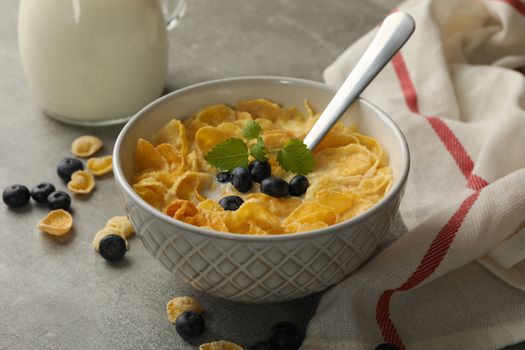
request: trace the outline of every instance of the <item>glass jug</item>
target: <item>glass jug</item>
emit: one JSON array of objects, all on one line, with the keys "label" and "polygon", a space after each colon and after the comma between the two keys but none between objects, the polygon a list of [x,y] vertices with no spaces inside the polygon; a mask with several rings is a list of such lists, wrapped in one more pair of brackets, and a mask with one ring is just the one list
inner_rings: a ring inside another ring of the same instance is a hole
[{"label": "glass jug", "polygon": [[185,1],[135,0],[20,0],[18,31],[21,58],[27,80],[44,112],[50,116],[67,123],[83,125],[107,125],[125,121],[145,105],[163,94],[167,74],[168,56],[167,29],[175,28],[184,13],[186,5]]}]

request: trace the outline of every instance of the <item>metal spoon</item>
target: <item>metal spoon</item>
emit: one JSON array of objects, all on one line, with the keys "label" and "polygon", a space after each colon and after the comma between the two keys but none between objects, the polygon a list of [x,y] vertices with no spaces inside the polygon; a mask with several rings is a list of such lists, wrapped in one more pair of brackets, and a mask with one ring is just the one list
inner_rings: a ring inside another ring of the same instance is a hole
[{"label": "metal spoon", "polygon": [[341,116],[344,114],[351,104],[362,92],[409,38],[415,29],[415,22],[411,16],[403,12],[395,12],[385,18],[374,39],[323,112],[303,141],[310,150],[313,150],[324,137]]}]

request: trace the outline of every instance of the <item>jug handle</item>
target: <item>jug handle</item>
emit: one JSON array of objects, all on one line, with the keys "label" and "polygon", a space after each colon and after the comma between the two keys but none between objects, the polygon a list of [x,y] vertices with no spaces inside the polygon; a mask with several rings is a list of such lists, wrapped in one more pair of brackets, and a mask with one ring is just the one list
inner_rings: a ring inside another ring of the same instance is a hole
[{"label": "jug handle", "polygon": [[164,5],[164,10],[166,21],[166,26],[167,30],[171,30],[177,27],[185,13],[186,9],[186,0],[164,0],[165,7]]}]

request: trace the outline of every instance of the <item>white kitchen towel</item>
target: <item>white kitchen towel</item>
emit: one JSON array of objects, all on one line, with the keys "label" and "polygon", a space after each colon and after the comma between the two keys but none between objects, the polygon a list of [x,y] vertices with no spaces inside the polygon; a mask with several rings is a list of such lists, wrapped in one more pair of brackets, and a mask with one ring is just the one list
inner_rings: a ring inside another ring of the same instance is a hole
[{"label": "white kitchen towel", "polygon": [[[525,6],[521,0],[412,0],[398,7],[412,15],[416,22],[416,30],[411,39],[364,92],[363,96],[381,108],[395,120],[406,135],[411,153],[411,170],[399,212],[409,231],[342,282],[328,290],[322,297],[315,315],[309,324],[305,341],[301,349],[373,349],[378,343],[389,342],[407,349],[496,349],[525,340],[525,292],[519,288],[525,288],[525,230],[521,229],[525,221]],[[340,85],[374,36],[377,28],[347,49],[325,72],[325,82],[335,87]]]}]

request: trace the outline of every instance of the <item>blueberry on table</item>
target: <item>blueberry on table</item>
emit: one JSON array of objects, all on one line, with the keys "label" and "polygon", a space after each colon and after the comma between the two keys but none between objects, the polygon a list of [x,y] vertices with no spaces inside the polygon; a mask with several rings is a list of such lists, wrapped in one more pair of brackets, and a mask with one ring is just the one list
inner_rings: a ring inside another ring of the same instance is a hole
[{"label": "blueberry on table", "polygon": [[273,197],[285,197],[290,194],[289,189],[289,185],[284,179],[277,177],[270,176],[264,179],[261,183],[261,192]]},{"label": "blueberry on table", "polygon": [[70,197],[66,192],[61,191],[57,191],[52,193],[47,197],[47,203],[48,207],[52,210],[59,209],[68,210],[70,206],[71,202],[71,198]]},{"label": "blueberry on table", "polygon": [[376,346],[375,350],[399,350],[399,346],[398,348],[396,345],[388,343],[383,343]]},{"label": "blueberry on table", "polygon": [[257,343],[251,344],[246,347],[246,350],[272,350],[269,344],[265,342],[261,341],[258,341]]},{"label": "blueberry on table", "polygon": [[42,182],[31,189],[31,196],[33,200],[39,203],[46,203],[47,201],[48,196],[56,190],[54,185],[50,183],[46,182]]},{"label": "blueberry on table", "polygon": [[272,327],[270,331],[269,339],[269,343],[272,350],[297,350],[301,345],[304,339],[302,333],[298,327],[294,324],[290,322],[280,322]]},{"label": "blueberry on table", "polygon": [[250,163],[248,170],[249,169],[251,176],[253,181],[260,183],[263,180],[271,175],[271,167],[269,163],[270,162],[264,161],[266,162],[261,162],[257,160],[255,160]]},{"label": "blueberry on table", "polygon": [[228,210],[233,211],[237,210],[244,202],[242,198],[238,196],[233,195],[231,196],[227,196],[220,199],[219,204],[224,210]]},{"label": "blueberry on table", "polygon": [[234,187],[240,192],[246,192],[250,190],[252,186],[252,179],[250,173],[248,169],[243,167],[237,167],[232,171],[231,176],[231,182]]},{"label": "blueberry on table", "polygon": [[175,325],[177,333],[184,339],[188,339],[193,338],[200,335],[204,332],[205,325],[204,320],[201,314],[196,312],[190,311],[186,311],[179,315],[176,320]]},{"label": "blueberry on table", "polygon": [[290,194],[293,196],[300,196],[305,193],[309,185],[308,179],[303,175],[297,175],[290,180],[289,187]]},{"label": "blueberry on table", "polygon": [[70,181],[71,179],[71,175],[75,172],[79,170],[84,170],[84,168],[83,163],[79,160],[75,158],[65,158],[58,164],[57,169],[57,173],[60,178],[66,183]]},{"label": "blueberry on table", "polygon": [[110,234],[105,236],[100,240],[99,245],[99,252],[102,257],[107,260],[113,262],[120,260],[126,252],[126,243],[123,237],[119,235],[115,234]]},{"label": "blueberry on table", "polygon": [[6,205],[12,208],[17,208],[21,207],[25,205],[29,202],[30,193],[27,187],[18,184],[14,184],[7,187],[3,190],[2,199]]},{"label": "blueberry on table", "polygon": [[231,178],[231,174],[227,171],[223,171],[218,173],[217,173],[216,177],[219,182],[224,183],[230,182]]}]

